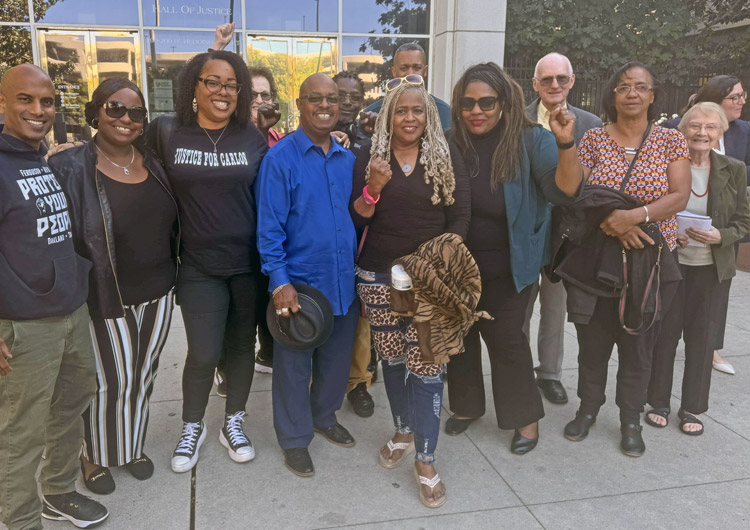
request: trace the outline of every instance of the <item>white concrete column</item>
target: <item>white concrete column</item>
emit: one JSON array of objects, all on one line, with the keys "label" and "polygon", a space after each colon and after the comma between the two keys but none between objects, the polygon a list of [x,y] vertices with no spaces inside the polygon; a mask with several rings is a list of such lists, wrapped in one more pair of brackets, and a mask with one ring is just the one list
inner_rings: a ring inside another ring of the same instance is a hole
[{"label": "white concrete column", "polygon": [[503,65],[506,16],[506,0],[433,0],[433,23],[434,36],[429,62],[432,78],[431,93],[449,103],[453,86],[467,66],[479,62],[492,61]]}]

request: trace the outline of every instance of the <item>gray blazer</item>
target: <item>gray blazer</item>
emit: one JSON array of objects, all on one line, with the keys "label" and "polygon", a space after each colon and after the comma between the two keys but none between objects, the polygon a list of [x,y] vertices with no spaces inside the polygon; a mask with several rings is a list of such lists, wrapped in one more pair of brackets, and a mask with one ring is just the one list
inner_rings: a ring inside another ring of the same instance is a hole
[{"label": "gray blazer", "polygon": [[[567,107],[576,117],[574,136],[576,146],[579,144],[585,132],[596,127],[602,127],[603,123],[600,118],[593,114],[568,104]],[[532,121],[537,122],[538,105],[541,103],[538,97],[537,99],[527,106],[527,113]]]}]

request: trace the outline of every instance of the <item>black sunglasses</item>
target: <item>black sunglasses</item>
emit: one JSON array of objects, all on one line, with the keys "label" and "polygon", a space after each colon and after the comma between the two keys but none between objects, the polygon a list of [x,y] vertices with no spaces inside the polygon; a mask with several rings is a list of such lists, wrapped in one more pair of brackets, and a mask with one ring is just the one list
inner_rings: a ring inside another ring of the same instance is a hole
[{"label": "black sunglasses", "polygon": [[476,105],[478,104],[481,110],[488,111],[493,110],[500,99],[499,97],[493,97],[489,96],[480,98],[478,100],[467,96],[459,98],[459,105],[462,110],[469,111],[473,110]]},{"label": "black sunglasses", "polygon": [[142,123],[147,115],[147,109],[140,106],[134,106],[129,108],[120,102],[116,101],[110,101],[102,105],[108,117],[116,119],[121,118],[127,113],[131,121],[138,123]]}]

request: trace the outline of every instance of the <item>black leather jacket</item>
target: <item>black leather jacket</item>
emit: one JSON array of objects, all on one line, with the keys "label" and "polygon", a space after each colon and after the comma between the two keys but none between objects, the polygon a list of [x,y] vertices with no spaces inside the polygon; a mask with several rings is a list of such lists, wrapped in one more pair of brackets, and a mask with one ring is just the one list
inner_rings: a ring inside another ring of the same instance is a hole
[{"label": "black leather jacket", "polygon": [[[48,162],[68,198],[74,243],[76,252],[91,261],[93,265],[89,275],[89,296],[87,301],[92,317],[108,319],[121,317],[125,315],[116,275],[116,260],[112,215],[106,194],[96,170],[97,156],[94,141],[82,146],[71,148],[51,157]],[[144,166],[164,188],[177,206],[170,184],[158,160],[147,150],[142,150]],[[179,216],[171,237],[172,254],[179,265],[180,224]]]}]

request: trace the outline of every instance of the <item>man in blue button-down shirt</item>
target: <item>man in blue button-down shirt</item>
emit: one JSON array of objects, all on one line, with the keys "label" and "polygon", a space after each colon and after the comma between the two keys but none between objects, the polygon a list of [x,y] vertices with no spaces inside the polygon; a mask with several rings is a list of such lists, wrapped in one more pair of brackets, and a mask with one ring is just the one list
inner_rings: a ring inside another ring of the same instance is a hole
[{"label": "man in blue button-down shirt", "polygon": [[354,155],[332,140],[331,133],[339,119],[337,85],[325,74],[313,74],[302,83],[297,104],[300,114],[300,128],[275,145],[264,158],[255,186],[258,214],[258,244],[264,273],[269,276],[274,305],[284,315],[298,311],[297,294],[291,283],[303,283],[315,287],[327,297],[334,311],[334,329],[328,341],[314,350],[300,352],[286,349],[278,343],[274,344],[272,393],[275,430],[288,467],[299,476],[310,476],[315,472],[307,448],[316,430],[334,444],[346,447],[354,445],[353,437],[337,422],[336,412],[342,405],[348,380],[354,336],[359,312],[359,303],[355,296],[354,265],[357,236],[347,208],[351,193]]}]

